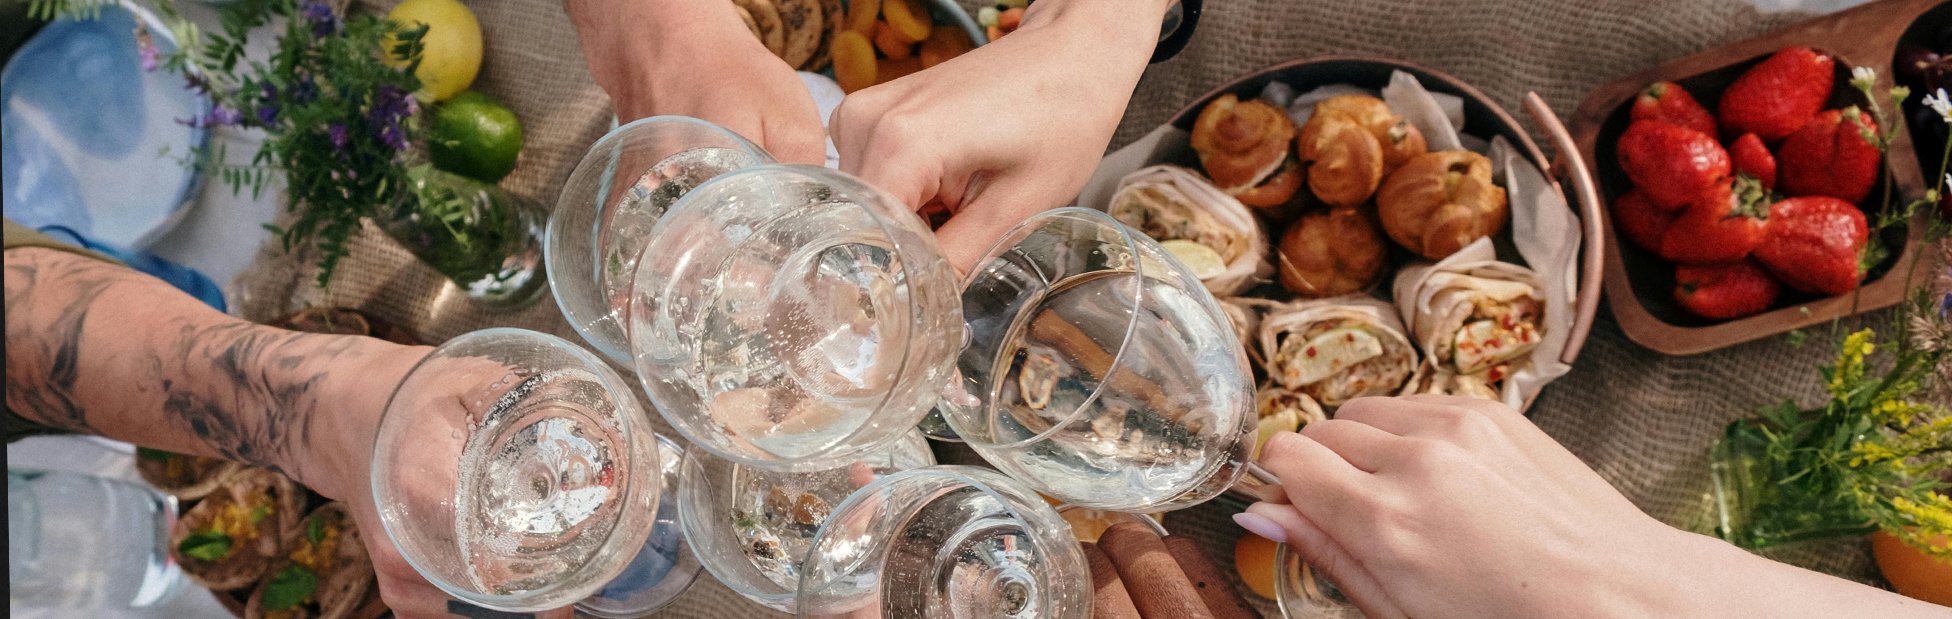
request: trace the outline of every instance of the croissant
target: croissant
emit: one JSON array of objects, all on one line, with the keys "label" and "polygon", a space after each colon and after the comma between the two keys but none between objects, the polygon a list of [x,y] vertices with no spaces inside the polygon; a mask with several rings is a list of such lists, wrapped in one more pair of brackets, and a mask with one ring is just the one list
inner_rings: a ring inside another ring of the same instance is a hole
[{"label": "croissant", "polygon": [[[1284,110],[1258,100],[1243,101],[1233,94],[1225,94],[1206,105],[1195,122],[1189,143],[1197,153],[1207,175],[1223,190],[1236,197],[1273,184],[1254,196],[1254,202],[1274,205],[1285,201],[1300,185],[1298,172],[1292,182],[1276,178],[1288,162],[1291,142],[1296,132],[1295,126]],[[1284,195],[1279,190],[1283,184],[1291,186]]]},{"label": "croissant", "polygon": [[1411,159],[1428,151],[1427,142],[1420,131],[1401,116],[1397,114],[1380,98],[1362,95],[1340,95],[1320,101],[1315,108],[1315,115],[1343,115],[1367,129],[1372,136],[1377,139],[1384,155],[1384,170],[1386,175]]},{"label": "croissant", "polygon": [[1382,236],[1370,218],[1356,209],[1334,208],[1305,215],[1290,226],[1281,239],[1277,254],[1281,282],[1284,288],[1300,296],[1313,298],[1337,296],[1366,290],[1381,277],[1387,265],[1387,248]]},{"label": "croissant", "polygon": [[1330,206],[1354,207],[1365,203],[1376,190],[1383,179],[1385,156],[1379,143],[1367,128],[1348,116],[1340,114],[1315,114],[1302,128],[1297,138],[1297,149],[1303,164],[1308,167],[1308,186],[1317,198]]},{"label": "croissant", "polygon": [[1469,151],[1439,151],[1416,156],[1390,176],[1376,194],[1378,211],[1383,229],[1393,241],[1411,251],[1433,260],[1440,260],[1479,239],[1496,233],[1504,227],[1508,214],[1507,196],[1504,189],[1493,184],[1490,159]]}]

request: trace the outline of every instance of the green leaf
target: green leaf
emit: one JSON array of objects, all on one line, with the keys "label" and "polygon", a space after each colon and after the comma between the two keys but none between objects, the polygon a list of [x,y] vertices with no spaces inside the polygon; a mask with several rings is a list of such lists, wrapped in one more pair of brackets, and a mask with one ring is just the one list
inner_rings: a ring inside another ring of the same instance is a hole
[{"label": "green leaf", "polygon": [[254,507],[248,515],[248,521],[252,524],[256,524],[260,522],[272,512],[272,505],[268,503]]},{"label": "green leaf", "polygon": [[179,555],[204,561],[213,562],[219,561],[228,556],[232,546],[232,539],[227,535],[218,531],[205,531],[194,533],[185,537],[179,544],[177,548]]},{"label": "green leaf", "polygon": [[160,462],[166,462],[177,454],[161,450],[144,447],[137,447],[136,452],[138,458],[145,460]]},{"label": "green leaf", "polygon": [[272,578],[266,585],[261,601],[264,610],[273,611],[291,609],[301,604],[317,590],[317,578],[310,570],[296,564],[288,566]]},{"label": "green leaf", "polygon": [[325,536],[325,525],[322,517],[315,517],[309,519],[307,523],[307,537],[311,544],[316,545],[322,542]]}]

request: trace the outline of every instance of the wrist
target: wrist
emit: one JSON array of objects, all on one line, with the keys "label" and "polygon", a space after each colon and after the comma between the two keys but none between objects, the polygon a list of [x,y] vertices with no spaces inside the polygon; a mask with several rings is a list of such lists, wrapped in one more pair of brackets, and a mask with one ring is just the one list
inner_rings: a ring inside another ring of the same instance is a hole
[{"label": "wrist", "polygon": [[357,493],[367,492],[369,466],[381,419],[395,388],[431,348],[401,345],[368,337],[316,335],[320,355],[292,371],[303,376],[316,376],[319,384],[316,404],[302,409],[298,427],[311,437],[309,444],[290,455],[304,461],[288,463],[284,469],[302,483],[331,498],[347,500]]},{"label": "wrist", "polygon": [[733,4],[719,0],[570,0],[568,4],[582,41],[586,60],[592,77],[611,98],[621,121],[659,114],[657,99],[661,93],[689,91],[711,81],[712,73],[701,68],[722,64],[727,58],[744,59],[759,53],[770,59],[771,54],[738,17]]}]

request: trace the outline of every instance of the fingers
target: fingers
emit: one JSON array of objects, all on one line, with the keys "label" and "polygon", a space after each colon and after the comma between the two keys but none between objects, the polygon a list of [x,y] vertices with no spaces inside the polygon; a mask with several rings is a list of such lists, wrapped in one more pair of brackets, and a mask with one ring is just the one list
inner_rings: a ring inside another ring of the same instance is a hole
[{"label": "fingers", "polygon": [[[1285,533],[1285,541],[1291,550],[1299,554],[1303,562],[1332,582],[1369,619],[1408,618],[1388,595],[1378,579],[1350,552],[1292,506],[1258,503],[1248,508],[1247,513],[1274,523]],[[1276,578],[1286,578],[1285,565],[1275,565]]]},{"label": "fingers", "polygon": [[1360,470],[1373,473],[1386,466],[1397,457],[1394,443],[1402,438],[1371,425],[1343,419],[1332,419],[1308,424],[1300,433],[1317,441]]},{"label": "fingers", "polygon": [[793,113],[770,116],[764,120],[765,149],[777,160],[784,163],[824,165],[826,152],[826,131],[820,126],[817,111],[810,114]]},{"label": "fingers", "polygon": [[1275,435],[1264,445],[1259,464],[1280,479],[1282,488],[1290,501],[1319,502],[1334,502],[1341,497],[1355,496],[1363,485],[1365,473],[1319,442],[1296,433],[1284,432]]},{"label": "fingers", "polygon": [[970,273],[1003,236],[1031,215],[1057,206],[1038,184],[1024,179],[1005,176],[987,176],[970,183],[971,193],[950,219],[939,228],[937,235],[946,257],[962,273]]}]

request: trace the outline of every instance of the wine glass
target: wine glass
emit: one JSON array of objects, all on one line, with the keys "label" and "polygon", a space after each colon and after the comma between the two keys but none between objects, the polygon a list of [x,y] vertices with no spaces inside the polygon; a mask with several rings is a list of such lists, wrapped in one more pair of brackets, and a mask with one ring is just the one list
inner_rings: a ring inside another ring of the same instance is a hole
[{"label": "wine glass", "polygon": [[1217,302],[1188,270],[1155,242],[1099,211],[1068,207],[1035,215],[1007,234],[967,278],[961,300],[970,335],[957,363],[961,382],[937,407],[950,427],[991,464],[1042,493],[1071,504],[1108,511],[1157,511],[1190,506],[1218,495],[1242,476],[1253,437],[1254,389],[1248,361]]},{"label": "wine glass", "polygon": [[777,470],[824,470],[874,452],[913,430],[947,385],[962,330],[954,268],[945,261],[927,224],[898,200],[843,173],[813,166],[769,164],[726,173],[686,193],[657,220],[637,267],[629,308],[629,333],[638,377],[658,410],[693,446],[735,463]]},{"label": "wine glass", "polygon": [[488,329],[459,336],[431,352],[398,384],[382,416],[372,458],[372,489],[385,534],[418,573],[452,597],[477,606],[514,613],[558,609],[586,598],[619,575],[643,549],[654,524],[662,486],[658,449],[648,418],[622,378],[592,354],[554,336],[514,329]]},{"label": "wine glass", "polygon": [[776,471],[746,466],[697,450],[687,452],[675,499],[684,536],[707,570],[727,587],[760,604],[790,613],[802,563],[816,532],[838,504],[877,476],[935,464],[926,441],[918,433],[910,432],[878,452],[824,471]]},{"label": "wine glass", "polygon": [[951,617],[1007,617],[1080,618],[1091,615],[1091,592],[1083,553],[1068,524],[1049,504],[1020,482],[987,469],[959,466],[938,466],[896,473],[866,486],[843,502],[816,534],[800,574],[796,599],[797,613],[809,617],[878,617],[896,619]]},{"label": "wine glass", "polygon": [[709,122],[688,117],[658,116],[638,120],[614,129],[594,143],[571,174],[551,216],[545,238],[544,253],[551,289],[565,318],[584,340],[616,363],[628,365],[625,312],[632,275],[651,228],[679,197],[706,181],[725,172],[773,161],[762,149],[734,133]]},{"label": "wine glass", "polygon": [[1277,546],[1275,556],[1276,602],[1284,617],[1290,619],[1362,619],[1365,615],[1352,604],[1328,578],[1303,560],[1299,554],[1284,543]]},{"label": "wine glass", "polygon": [[578,613],[604,619],[622,619],[646,616],[669,604],[690,587],[701,570],[701,564],[685,543],[679,519],[677,502],[673,496],[678,487],[685,450],[675,442],[662,435],[656,435],[662,494],[658,501],[651,535],[637,555],[621,573],[597,592],[577,603]]}]

